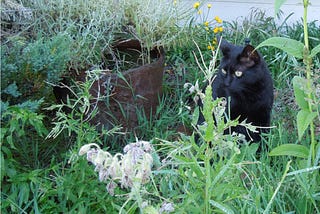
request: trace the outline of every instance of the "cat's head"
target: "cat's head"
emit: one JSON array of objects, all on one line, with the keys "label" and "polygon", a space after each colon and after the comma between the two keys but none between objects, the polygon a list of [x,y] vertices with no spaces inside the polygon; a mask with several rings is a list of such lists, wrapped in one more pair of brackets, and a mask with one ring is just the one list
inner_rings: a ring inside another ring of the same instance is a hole
[{"label": "cat's head", "polygon": [[263,75],[263,69],[260,65],[264,62],[260,55],[255,49],[254,47],[248,44],[244,46],[240,46],[234,45],[222,39],[220,45],[220,50],[223,56],[220,63],[219,72],[223,80],[225,87],[229,87],[229,86],[235,90],[239,90],[244,87],[248,86],[244,84],[254,84],[255,82],[260,80]]}]

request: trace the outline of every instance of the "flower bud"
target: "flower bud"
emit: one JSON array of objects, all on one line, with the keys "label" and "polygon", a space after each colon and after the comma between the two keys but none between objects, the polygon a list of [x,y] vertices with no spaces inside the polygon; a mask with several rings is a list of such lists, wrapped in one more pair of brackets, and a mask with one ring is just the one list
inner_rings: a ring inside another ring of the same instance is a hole
[{"label": "flower bud", "polygon": [[79,151],[79,154],[80,156],[86,154],[91,148],[91,146],[96,146],[98,149],[99,147],[97,144],[93,143],[90,144],[87,144],[81,147]]}]

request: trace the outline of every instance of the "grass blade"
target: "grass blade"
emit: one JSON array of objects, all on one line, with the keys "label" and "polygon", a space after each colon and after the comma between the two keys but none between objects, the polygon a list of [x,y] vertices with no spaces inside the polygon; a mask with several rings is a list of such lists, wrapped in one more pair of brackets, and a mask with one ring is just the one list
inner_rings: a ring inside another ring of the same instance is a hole
[{"label": "grass blade", "polygon": [[227,214],[234,214],[233,210],[232,210],[228,207],[224,205],[213,200],[210,200],[210,204],[215,207],[216,207],[222,211]]},{"label": "grass blade", "polygon": [[278,192],[285,178],[286,177],[289,170],[290,165],[292,161],[291,160],[287,163],[285,171],[276,189],[269,202],[266,208],[263,213],[264,214],[270,213],[269,212],[269,211],[274,200],[276,195]]}]

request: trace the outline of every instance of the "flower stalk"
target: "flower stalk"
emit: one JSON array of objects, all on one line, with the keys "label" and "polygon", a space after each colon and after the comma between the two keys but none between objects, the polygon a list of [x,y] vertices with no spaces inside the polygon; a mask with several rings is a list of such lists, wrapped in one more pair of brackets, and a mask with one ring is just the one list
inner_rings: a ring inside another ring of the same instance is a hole
[{"label": "flower stalk", "polygon": [[[304,12],[303,16],[304,36],[304,52],[303,54],[304,62],[306,66],[307,89],[307,95],[309,112],[313,112],[313,108],[311,100],[313,100],[312,93],[311,82],[311,76],[312,76],[311,72],[312,58],[308,55],[310,55],[309,44],[308,28],[307,19],[307,14],[308,10],[309,0],[303,0]],[[310,150],[312,158],[312,160],[315,160],[316,148],[314,124],[312,120],[310,124],[311,145]]]}]

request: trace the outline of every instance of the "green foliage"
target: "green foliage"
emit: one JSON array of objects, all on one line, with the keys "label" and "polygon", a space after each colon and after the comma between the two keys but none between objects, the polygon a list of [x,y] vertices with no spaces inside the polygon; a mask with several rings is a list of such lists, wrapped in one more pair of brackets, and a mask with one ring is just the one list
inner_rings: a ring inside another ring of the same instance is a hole
[{"label": "green foliage", "polygon": [[[120,32],[122,31],[126,37],[130,36],[140,41],[143,47],[149,51],[153,48],[161,46],[166,47],[172,47],[180,37],[182,33],[186,33],[186,22],[191,18],[193,14],[189,7],[181,2],[168,2],[160,0],[155,1],[149,0],[145,1],[133,0],[121,0],[115,3],[112,13],[118,13],[121,19],[117,20],[119,27],[124,28]],[[109,4],[113,4],[110,1]]]},{"label": "green foliage", "polygon": [[[1,196],[2,201],[7,201],[2,206],[2,211],[6,213],[17,212],[27,213],[32,212],[51,212],[70,211],[70,210],[82,212],[107,212],[112,210],[112,200],[105,204],[108,197],[103,187],[98,195],[93,186],[98,186],[94,176],[92,183],[83,184],[89,180],[82,175],[95,173],[82,165],[86,162],[75,163],[70,167],[65,163],[61,164],[58,161],[64,158],[69,143],[66,139],[70,141],[76,140],[76,144],[72,143],[76,149],[81,145],[87,142],[102,142],[101,133],[106,137],[113,133],[116,129],[108,131],[99,132],[85,120],[94,116],[94,112],[91,114],[86,114],[90,107],[88,96],[89,85],[85,83],[79,86],[79,100],[74,100],[70,99],[67,104],[51,107],[61,109],[57,113],[58,122],[55,124],[58,126],[49,133],[49,138],[52,134],[59,135],[66,128],[69,133],[68,137],[63,140],[61,137],[55,136],[60,145],[51,140],[45,139],[48,132],[43,123],[44,116],[18,106],[7,106],[2,114],[1,123],[1,180],[3,184]],[[74,109],[70,113],[66,113],[61,110],[64,106],[68,109]],[[80,95],[82,88],[84,94]],[[53,162],[50,166],[50,158]],[[57,127],[63,129],[58,131]],[[71,154],[71,159],[75,154]],[[76,176],[80,180],[75,180]],[[76,138],[72,137],[76,134]],[[55,201],[59,201],[58,205]]]},{"label": "green foliage", "polygon": [[182,24],[192,17],[192,13],[189,7],[180,2],[173,3],[161,0],[154,1],[122,0],[116,2],[112,0],[99,0],[95,1],[87,0],[63,0],[58,2],[54,0],[38,0],[33,2],[25,1],[24,5],[32,8],[35,21],[32,26],[28,26],[28,30],[32,32],[36,35],[39,30],[49,37],[58,33],[65,33],[70,35],[73,39],[71,44],[72,48],[77,51],[71,62],[74,69],[86,69],[93,65],[96,66],[101,64],[101,60],[108,54],[114,54],[112,50],[112,45],[119,40],[136,39],[140,41],[143,48],[142,53],[145,57],[149,57],[146,51],[159,46],[171,47],[175,45],[181,34],[187,34],[186,30]]},{"label": "green foliage", "polygon": [[309,57],[312,58],[316,56],[320,51],[320,44],[319,44],[311,50]]},{"label": "green foliage", "polygon": [[114,21],[121,17],[111,13],[111,5],[108,1],[72,0],[63,0],[58,2],[53,0],[48,1],[40,0],[31,2],[29,1],[24,1],[25,5],[32,9],[34,20],[33,24],[21,29],[22,33],[26,30],[30,31],[29,35],[35,40],[39,32],[41,32],[45,38],[50,38],[60,34],[68,35],[73,39],[69,41],[67,48],[71,49],[73,53],[71,59],[69,66],[74,70],[79,70],[86,69],[90,66],[99,64],[104,56],[104,51],[110,49],[110,44],[113,38],[114,28]]},{"label": "green foliage", "polygon": [[66,72],[67,66],[71,58],[70,41],[71,41],[69,36],[60,34],[50,39],[45,39],[41,38],[32,43],[25,43],[22,39],[16,38],[12,38],[12,42],[9,42],[1,46],[1,60],[2,64],[1,68],[2,72],[1,79],[1,89],[6,95],[6,96],[1,97],[12,105],[32,100],[44,98],[49,102],[52,97],[52,87],[47,83],[56,84]]},{"label": "green foliage", "polygon": [[[303,59],[306,67],[305,72],[306,78],[296,76],[292,79],[296,99],[298,104],[301,109],[297,115],[297,125],[299,140],[301,140],[307,128],[310,127],[310,133],[311,137],[310,144],[310,148],[312,156],[314,162],[316,145],[314,126],[314,119],[320,114],[314,110],[318,108],[314,106],[315,92],[311,87],[312,81],[311,77],[312,73],[311,67],[312,63],[312,57],[310,56],[315,56],[319,49],[317,45],[310,53],[309,46],[308,27],[306,22],[307,16],[307,10],[309,2],[308,0],[303,0],[304,6],[304,14],[303,18],[304,32],[304,44],[298,41],[292,39],[277,37],[270,38],[260,44],[257,48],[265,46],[273,46],[278,48],[290,54],[299,59]],[[285,1],[279,0],[276,4],[280,5]],[[277,11],[280,8],[276,8]]]},{"label": "green foliage", "polygon": [[[22,1],[24,5],[33,8],[34,21],[32,25],[20,25],[19,36],[4,39],[1,49],[1,100],[1,151],[0,155],[1,171],[1,213],[118,213],[122,206],[129,213],[139,213],[139,206],[126,200],[127,192],[117,191],[112,198],[99,181],[93,168],[84,159],[78,159],[77,152],[82,144],[95,142],[121,151],[120,142],[132,142],[136,138],[147,140],[151,139],[159,155],[155,155],[152,181],[140,190],[147,205],[142,212],[155,212],[162,202],[172,203],[175,209],[174,213],[261,213],[265,212],[288,213],[319,213],[320,178],[319,173],[320,145],[314,146],[315,156],[309,146],[310,136],[305,127],[311,127],[307,116],[319,111],[319,95],[314,91],[319,86],[317,72],[319,65],[319,29],[315,22],[308,23],[309,35],[309,56],[305,48],[302,53],[313,59],[313,83],[309,83],[299,68],[305,62],[273,47],[265,46],[260,49],[273,74],[278,95],[271,124],[278,126],[260,143],[274,150],[270,152],[263,146],[258,153],[259,144],[242,144],[238,147],[239,136],[223,135],[223,130],[239,123],[235,121],[218,120],[224,101],[212,102],[210,90],[201,93],[206,94],[205,115],[206,123],[201,126],[195,126],[197,121],[191,121],[190,111],[194,106],[184,87],[184,82],[199,82],[201,90],[204,78],[196,60],[208,62],[212,59],[212,52],[207,46],[211,39],[202,22],[200,29],[191,24],[188,35],[180,34],[166,53],[167,57],[163,96],[154,117],[149,120],[141,113],[138,127],[122,136],[110,135],[118,130],[100,130],[91,124],[97,109],[91,107],[96,101],[90,95],[89,90],[92,80],[82,83],[75,82],[69,87],[73,96],[61,105],[51,105],[51,86],[45,84],[49,77],[53,83],[71,70],[99,64],[103,55],[114,38],[108,33],[121,27],[110,24],[113,18],[124,18],[118,13],[112,13],[107,1],[41,1]],[[275,35],[303,41],[304,26],[299,22],[289,27],[285,22],[278,25],[274,18],[256,10],[240,24],[224,23],[224,37],[238,44],[243,43],[244,37],[250,37],[253,46]],[[194,136],[177,133],[179,124],[197,127],[199,142],[195,143]],[[298,107],[308,112],[300,121],[292,119],[298,115],[296,104],[286,97],[294,97]],[[196,41],[204,55],[193,54],[196,47],[192,40]],[[294,92],[290,93],[287,81],[292,79]],[[50,105],[47,112],[40,108],[43,104]],[[316,115],[314,121],[315,131],[319,126]],[[213,112],[218,119],[216,124],[212,121]],[[56,45],[60,52],[49,52]],[[134,25],[131,32],[137,30],[142,26]],[[45,138],[48,129],[52,138]],[[319,133],[315,132],[315,138],[319,141]],[[52,69],[54,75],[46,75]],[[196,108],[194,118],[200,112]],[[47,125],[53,120],[53,128]]]},{"label": "green foliage", "polygon": [[309,149],[306,147],[302,145],[292,144],[283,144],[273,149],[269,154],[270,156],[274,156],[285,155],[297,157],[304,158],[308,158],[309,156]]},{"label": "green foliage", "polygon": [[303,51],[304,47],[303,43],[300,42],[292,39],[281,37],[273,37],[264,41],[257,46],[257,49],[264,46],[272,46],[280,49],[297,58],[302,59],[303,57]]},{"label": "green foliage", "polygon": [[36,132],[40,137],[44,137],[47,133],[47,130],[43,124],[42,120],[43,120],[44,116],[24,109],[17,106],[10,106],[1,116],[2,129],[1,138],[2,136],[1,142],[5,142],[3,140],[9,144],[11,148],[15,148],[14,143],[15,140],[20,138],[26,135],[26,130],[30,130],[30,125]]},{"label": "green foliage", "polygon": [[13,83],[9,85],[8,86],[8,87],[3,90],[3,93],[5,93],[12,96],[16,98],[20,96],[21,94],[18,90],[18,88],[16,84],[16,82]]},{"label": "green foliage", "polygon": [[44,116],[18,106],[9,106],[1,113],[1,180],[2,186],[1,201],[5,201],[2,205],[2,209],[11,212],[23,212],[30,209],[32,200],[36,204],[38,199],[37,188],[39,185],[40,170],[35,170],[28,172],[28,168],[32,165],[37,165],[38,157],[37,152],[32,145],[36,145],[36,143],[31,141],[38,141],[44,137],[48,132],[43,123]]},{"label": "green foliage", "polygon": [[[81,83],[75,84],[74,89],[68,88],[76,97],[74,98],[68,97],[67,102],[62,104],[52,105],[46,109],[49,110],[56,110],[56,117],[53,122],[54,126],[46,138],[55,138],[59,136],[65,130],[70,138],[74,134],[76,137],[76,145],[80,146],[88,143],[95,142],[102,144],[102,140],[100,136],[104,136],[105,138],[118,131],[120,127],[115,127],[111,130],[107,130],[102,127],[99,133],[99,128],[91,124],[91,122],[95,117],[98,110],[97,105],[98,100],[94,100],[90,92],[92,85],[96,79],[94,78]],[[95,105],[91,106],[94,101]]]},{"label": "green foliage", "polygon": [[274,3],[275,14],[276,16],[279,12],[281,7],[286,1],[287,0],[276,0],[274,1],[275,5]]},{"label": "green foliage", "polygon": [[[202,111],[205,121],[202,125],[197,125],[197,119],[193,125],[197,131],[191,136],[181,136],[181,140],[172,143],[166,141],[164,147],[169,146],[170,150],[169,155],[164,155],[168,163],[161,167],[160,171],[155,171],[156,174],[163,175],[162,177],[158,176],[157,180],[160,179],[160,192],[167,198],[173,198],[177,207],[180,212],[203,213],[210,213],[220,211],[226,211],[231,213],[235,210],[232,204],[233,199],[242,194],[244,190],[239,183],[237,171],[232,166],[235,162],[235,157],[240,152],[237,146],[237,142],[243,138],[237,135],[224,135],[224,130],[239,124],[235,121],[229,121],[225,122],[224,117],[226,103],[223,99],[212,100],[212,92],[210,84],[206,89],[204,94],[195,86],[191,86],[202,101],[203,105]],[[213,67],[215,63],[211,61],[209,66],[204,66],[206,71],[203,73],[214,72]],[[194,118],[197,118],[199,114],[199,108],[194,111]],[[195,141],[195,135],[198,135],[198,142]],[[173,192],[169,189],[175,189],[179,191]],[[164,181],[170,180],[169,185]],[[216,121],[212,118],[214,113]]]},{"label": "green foliage", "polygon": [[301,110],[298,112],[297,117],[297,124],[299,140],[302,138],[306,130],[313,121],[317,116],[317,112],[310,111],[309,104],[308,100],[307,102],[307,97],[309,96],[310,92],[308,92],[308,80],[302,77],[296,76],[292,79],[295,96],[297,103]]},{"label": "green foliage", "polygon": [[295,76],[292,80],[293,85],[294,93],[296,100],[296,101],[298,105],[301,109],[306,110],[309,108],[308,103],[306,99],[307,81],[305,78],[297,76]]},{"label": "green foliage", "polygon": [[39,209],[41,213],[75,212],[82,213],[116,213],[114,206],[114,200],[107,192],[104,185],[99,183],[99,182],[95,175],[96,173],[92,168],[87,166],[87,162],[84,160],[78,160],[70,165],[65,161],[59,164],[53,162],[46,174],[43,178],[41,184],[42,194],[40,199],[38,199]]},{"label": "green foliage", "polygon": [[[312,79],[311,78],[313,74],[312,67],[312,57],[314,57],[318,51],[318,46],[316,46],[310,51],[308,32],[307,17],[307,10],[309,2],[308,0],[303,0],[304,5],[303,30],[304,44],[296,40],[281,38],[271,38],[261,43],[258,47],[261,47],[265,45],[270,45],[278,48],[300,59],[303,59],[305,66],[305,76],[307,77],[296,76],[292,79],[293,87],[296,101],[300,109],[297,115],[297,128],[299,140],[300,142],[308,127],[310,128],[310,140],[308,143],[310,148],[302,145],[290,144],[283,144],[273,149],[269,154],[271,156],[280,156],[278,155],[292,156],[310,159],[307,163],[302,164],[303,167],[317,166],[319,162],[318,153],[319,146],[315,138],[315,133],[314,126],[315,118],[319,117],[318,104],[316,100],[316,92],[313,87]],[[303,190],[306,198],[307,196],[311,200],[302,199],[295,208],[302,212],[319,212],[319,208],[316,204],[316,200],[313,195],[315,190],[314,185],[318,185],[319,181],[316,177],[316,174],[311,173],[306,175],[296,177],[296,179]],[[287,165],[285,174],[283,176],[279,185],[284,182],[285,177],[292,174],[288,173],[290,161]],[[276,11],[280,5],[285,1],[276,1],[277,5]],[[270,210],[270,202],[267,207],[266,211]],[[304,170],[297,170],[300,172],[307,172]],[[307,188],[306,183],[311,184]],[[272,201],[278,189],[272,197]],[[303,205],[301,207],[301,201],[303,201]],[[311,170],[316,170],[316,168]]]},{"label": "green foliage", "polygon": [[43,193],[41,192],[40,185],[42,181],[41,178],[43,175],[41,170],[34,170],[30,172],[21,173],[21,172],[11,175],[3,182],[1,196],[1,209],[3,213],[28,213],[32,210],[37,213],[39,213],[39,209],[38,204]]}]

